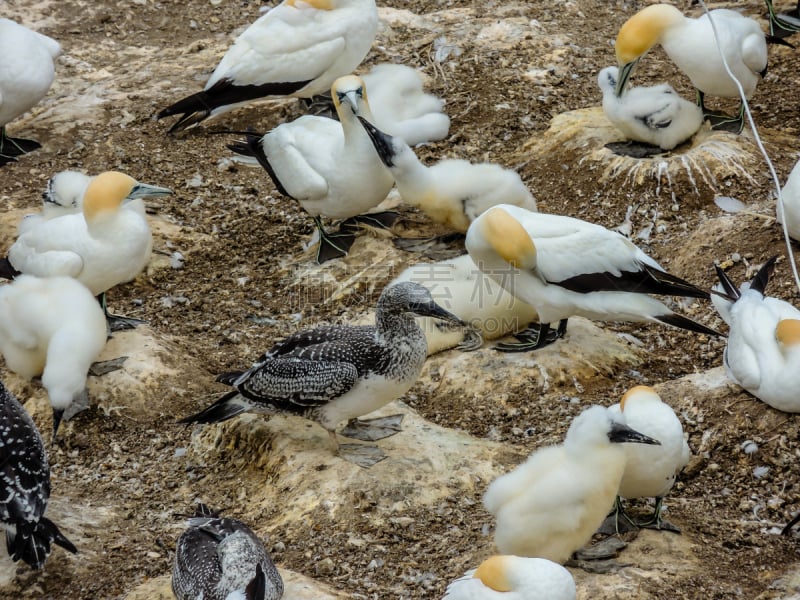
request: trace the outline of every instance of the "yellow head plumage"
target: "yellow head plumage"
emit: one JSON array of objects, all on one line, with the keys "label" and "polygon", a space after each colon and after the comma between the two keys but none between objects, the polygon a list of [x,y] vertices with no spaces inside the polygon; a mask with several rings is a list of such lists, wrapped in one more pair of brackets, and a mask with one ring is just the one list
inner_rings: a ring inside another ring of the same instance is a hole
[{"label": "yellow head plumage", "polygon": [[534,268],[536,263],[536,249],[533,241],[525,229],[519,221],[501,207],[494,207],[482,215],[482,223],[481,232],[485,239],[497,254],[511,265],[518,268],[529,269]]},{"label": "yellow head plumage", "polygon": [[137,182],[132,178],[124,173],[113,171],[109,171],[100,174],[92,180],[87,188],[84,196],[83,211],[86,221],[90,222],[100,214],[104,212],[117,210],[124,200],[130,194]]},{"label": "yellow head plumage", "polygon": [[775,336],[780,345],[785,347],[800,344],[800,320],[794,319],[783,319],[778,322],[775,331]]},{"label": "yellow head plumage", "polygon": [[685,17],[678,9],[671,5],[665,4],[656,4],[647,7],[638,12],[625,22],[620,29],[616,38],[615,51],[619,65],[625,65],[634,61],[639,58],[660,41],[662,35],[665,30],[673,25],[683,21]]},{"label": "yellow head plumage", "polygon": [[624,412],[625,405],[628,400],[634,396],[644,393],[648,394],[657,395],[657,393],[652,387],[644,385],[638,385],[640,386],[635,386],[627,391],[622,397],[620,401],[620,410]]},{"label": "yellow head plumage", "polygon": [[[299,0],[301,3],[309,6],[319,10],[331,10],[335,8],[335,0]],[[295,7],[296,9],[298,0],[286,0],[285,3],[288,6]]]},{"label": "yellow head plumage", "polygon": [[508,576],[509,567],[508,563],[511,557],[497,555],[487,558],[474,572],[473,577],[481,580],[484,585],[493,590],[500,592],[509,592],[513,589]]},{"label": "yellow head plumage", "polygon": [[[331,95],[335,106],[338,112],[341,102],[344,97],[351,97],[351,102],[355,101],[354,95],[361,97],[364,103],[368,103],[367,96],[367,91],[363,80],[360,76],[354,75],[348,75],[337,78],[333,83],[331,89]],[[353,110],[357,109],[354,105]]]}]

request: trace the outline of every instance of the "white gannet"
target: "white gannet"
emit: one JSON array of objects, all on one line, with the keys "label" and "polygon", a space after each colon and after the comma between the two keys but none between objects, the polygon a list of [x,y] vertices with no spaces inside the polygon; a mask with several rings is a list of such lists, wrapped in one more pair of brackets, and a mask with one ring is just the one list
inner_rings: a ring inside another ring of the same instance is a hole
[{"label": "white gannet", "polygon": [[[698,103],[715,126],[728,124],[732,130],[741,131],[743,124],[743,105],[736,117],[726,117],[706,112],[702,101],[705,94],[729,98],[739,98],[738,88],[725,70],[707,14],[695,18],[687,18],[674,6],[667,4],[656,4],[645,7],[625,22],[618,32],[615,48],[621,71],[616,92],[620,95],[632,71],[642,56],[653,46],[660,44],[670,58],[681,71],[689,77],[698,93]],[[720,38],[720,43],[729,67],[741,84],[746,97],[750,99],[767,67],[767,46],[764,34],[756,21],[732,10],[716,9],[710,13]]]},{"label": "white gannet", "polygon": [[87,372],[104,347],[107,339],[106,322],[102,308],[86,287],[71,277],[52,277],[42,278],[20,274],[13,282],[0,287],[0,350],[9,369],[28,379],[39,375],[48,394],[53,412],[54,438],[65,411],[75,402],[85,407]]},{"label": "white gannet", "polygon": [[500,205],[490,209],[474,221],[467,233],[466,246],[470,255],[479,268],[516,296],[532,305],[539,315],[541,324],[537,348],[553,340],[548,336],[551,322],[559,321],[558,337],[566,333],[566,319],[574,315],[605,321],[647,321],[658,322],[709,335],[721,335],[712,329],[674,312],[648,294],[674,295],[709,299],[709,293],[663,270],[661,266],[622,235],[595,224],[569,217],[531,212],[515,206]]},{"label": "white gannet", "polygon": [[[359,216],[376,206],[385,199],[394,182],[391,174],[382,162],[357,117],[361,115],[371,120],[372,116],[367,96],[367,89],[359,76],[340,77],[334,83],[331,90],[339,121],[319,116],[307,115],[289,123],[282,124],[265,135],[248,135],[246,140],[229,146],[234,152],[256,158],[269,175],[279,192],[298,201],[306,212],[314,219],[320,238],[317,256],[319,262],[346,255],[354,239],[353,231],[326,232],[320,217],[343,219]],[[378,213],[369,217],[379,219],[388,213]]]},{"label": "white gannet", "polygon": [[328,431],[334,447],[338,448],[335,429],[342,421],[350,421],[374,411],[406,393],[417,380],[427,356],[425,336],[414,320],[414,315],[432,316],[463,325],[460,320],[436,304],[427,289],[417,284],[407,282],[385,288],[376,305],[375,325],[353,326],[345,325],[329,326],[298,332],[272,347],[249,370],[221,375],[218,380],[235,388],[203,411],[183,419],[182,423],[214,423],[224,421],[244,412],[281,413],[299,415],[315,421]]},{"label": "white gannet", "polygon": [[602,69],[598,76],[598,83],[603,95],[603,111],[614,126],[629,139],[649,144],[664,150],[670,150],[691,137],[701,126],[703,122],[702,110],[695,104],[683,98],[668,84],[646,87],[637,87],[625,90],[619,97],[615,92],[618,75],[618,68],[613,66]]},{"label": "white gannet", "polygon": [[0,381],[0,526],[6,531],[6,544],[9,555],[14,561],[21,559],[34,569],[42,569],[53,542],[73,554],[78,550],[59,530],[55,524],[44,516],[50,496],[50,468],[41,435],[26,410]]},{"label": "white gannet", "polygon": [[573,420],[562,444],[539,449],[515,469],[492,482],[484,496],[484,505],[496,518],[495,543],[500,553],[543,558],[563,564],[574,551],[586,544],[603,521],[614,502],[625,467],[626,454],[621,442],[656,444],[660,442],[632,429],[619,420],[615,420],[606,407],[592,405]]},{"label": "white gannet", "polygon": [[54,40],[42,34],[33,31],[8,19],[0,18],[0,166],[13,161],[19,156],[41,147],[39,143],[32,140],[8,137],[5,128],[7,124],[33,107],[46,95],[55,78],[55,60],[61,53],[60,45]]},{"label": "white gannet", "polygon": [[210,117],[227,111],[249,101],[273,95],[307,98],[328,91],[334,80],[353,71],[368,53],[377,32],[378,18],[375,0],[285,0],[257,20],[239,36],[220,62],[206,84],[204,90],[179,101],[158,113],[157,119],[180,113],[180,119],[169,129],[170,133],[185,129]]},{"label": "white gannet", "polygon": [[[139,208],[128,204],[133,200],[149,196],[172,194],[170,189],[140,183],[122,172],[104,172],[93,178],[86,189],[81,213],[67,215],[40,222],[22,233],[8,251],[8,257],[0,270],[7,276],[15,271],[45,277],[63,275],[76,278],[98,296],[118,284],[133,280],[148,264],[152,247],[152,235],[146,219]],[[107,314],[112,329],[131,327],[137,321]]]},{"label": "white gannet", "polygon": [[[627,460],[617,496],[627,499],[653,497],[657,500],[652,519],[642,522],[636,522],[636,526],[680,532],[676,527],[661,519],[662,498],[673,488],[677,474],[688,464],[691,454],[688,444],[685,439],[682,424],[671,407],[662,401],[656,391],[648,386],[634,386],[623,395],[620,402],[608,408],[615,417],[622,414],[622,419],[635,430],[659,440],[660,446],[625,445]],[[621,504],[616,508],[621,511]]]},{"label": "white gannet", "polygon": [[[435,263],[420,263],[410,266],[398,275],[389,285],[409,281],[419,284],[427,288],[436,302],[470,326],[460,327],[430,317],[417,317],[417,322],[425,334],[430,355],[455,347],[467,352],[481,347],[484,339],[493,340],[512,334],[519,334],[521,340],[525,340],[525,331],[529,324],[538,321],[538,315],[531,305],[515,297],[477,267],[468,254]],[[523,344],[498,344],[497,349],[511,351],[522,349]]]},{"label": "white gannet", "polygon": [[776,205],[777,222],[783,224],[785,215],[785,221],[788,232],[791,238],[800,241],[800,160],[795,165],[781,190],[781,194],[783,201],[782,208]]},{"label": "white gannet", "polygon": [[487,559],[476,569],[469,571],[462,577],[450,583],[442,600],[576,600],[575,582],[570,572],[562,566],[546,559],[523,557],[508,555],[495,555]]},{"label": "white gannet", "polygon": [[400,138],[387,135],[379,130],[366,119],[360,117],[360,121],[372,140],[378,155],[391,172],[403,201],[422,210],[433,220],[460,232],[466,232],[469,226],[477,217],[488,209],[499,204],[515,205],[532,211],[537,210],[536,201],[521,179],[517,172],[493,163],[473,163],[458,159],[445,159],[429,167],[424,165],[409,146]]},{"label": "white gannet", "polygon": [[283,596],[284,586],[281,576],[260,539],[248,526],[236,519],[224,518],[201,503],[194,517],[188,520],[189,527],[178,539],[172,577],[172,590],[178,600],[278,600]]},{"label": "white gannet", "polygon": [[411,146],[425,142],[442,140],[447,136],[451,120],[443,111],[445,102],[439,98],[423,91],[424,79],[417,69],[404,65],[388,63],[382,63],[375,66],[362,77],[370,95],[372,111],[377,128],[393,136],[399,137]]},{"label": "white gannet", "polygon": [[776,298],[765,296],[765,290],[778,257],[774,257],[765,262],[748,287],[737,288],[718,266],[717,272],[724,291],[736,301],[732,302],[720,298],[715,301],[715,305],[730,329],[723,357],[724,365],[728,377],[760,400],[778,410],[795,413],[800,411],[800,399],[797,392],[800,386],[800,311],[790,303]]},{"label": "white gannet", "polygon": [[80,172],[67,170],[58,173],[49,180],[46,190],[42,193],[42,207],[40,212],[25,215],[18,225],[18,236],[37,226],[40,222],[66,215],[80,212],[82,208],[84,192],[92,178]]}]

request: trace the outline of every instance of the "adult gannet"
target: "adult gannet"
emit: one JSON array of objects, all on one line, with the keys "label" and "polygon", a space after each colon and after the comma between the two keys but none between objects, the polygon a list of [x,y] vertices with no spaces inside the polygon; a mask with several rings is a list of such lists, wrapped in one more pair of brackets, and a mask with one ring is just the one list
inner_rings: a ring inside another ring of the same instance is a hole
[{"label": "adult gannet", "polygon": [[7,124],[33,107],[45,96],[55,78],[55,60],[61,53],[60,45],[55,40],[31,30],[8,19],[0,18],[0,166],[15,160],[17,156],[30,152],[42,146],[36,141],[7,136],[5,128]]},{"label": "adult gannet", "polygon": [[[3,273],[13,271],[45,277],[61,275],[75,278],[89,288],[93,294],[99,295],[118,284],[132,280],[144,269],[149,260],[152,247],[152,235],[146,219],[136,206],[128,206],[131,201],[142,197],[172,194],[170,189],[140,183],[122,173],[110,171],[101,174],[92,179],[85,192],[81,213],[66,215],[38,223],[21,234],[9,250]],[[137,321],[107,314],[112,330],[134,326]]]},{"label": "adult gannet", "polygon": [[461,325],[465,324],[435,303],[427,289],[415,283],[405,282],[384,289],[377,303],[375,325],[353,326],[347,325],[329,326],[297,332],[271,348],[248,370],[220,375],[217,380],[236,388],[203,411],[183,419],[182,423],[214,423],[224,421],[244,412],[281,413],[299,415],[317,422],[328,431],[334,447],[338,448],[335,429],[342,421],[349,421],[376,410],[402,395],[415,383],[424,364],[427,352],[425,337],[412,315],[432,316]]},{"label": "adult gannet", "polygon": [[730,328],[723,360],[728,377],[756,397],[776,409],[787,412],[800,412],[800,399],[797,392],[800,381],[800,310],[789,303],[779,299],[765,296],[765,290],[778,257],[767,260],[747,287],[737,288],[724,272],[717,266],[717,273],[725,293],[736,299],[733,303],[720,298],[714,301],[718,311]]},{"label": "adult gannet", "polygon": [[800,241],[800,160],[795,165],[781,191],[781,196],[783,200],[782,211],[780,206],[776,205],[777,222],[783,224],[785,215],[785,222],[789,235],[792,239]]},{"label": "adult gannet", "polygon": [[619,96],[615,93],[619,69],[613,66],[602,69],[598,76],[598,83],[603,95],[602,105],[605,115],[613,125],[629,139],[648,144],[663,150],[669,150],[688,139],[699,129],[703,122],[702,110],[695,104],[684,99],[668,84],[646,87],[637,87],[626,90]]},{"label": "adult gannet", "polygon": [[[663,270],[661,266],[622,235],[595,224],[569,217],[536,213],[512,205],[500,205],[490,209],[476,219],[467,231],[466,246],[469,254],[480,269],[517,297],[531,304],[539,314],[542,332],[549,334],[551,322],[559,321],[558,338],[566,332],[566,321],[569,316],[578,315],[597,320],[622,321],[655,321],[709,335],[721,335],[712,329],[674,312],[648,294],[674,295],[709,299],[709,293]],[[546,335],[540,335],[534,348],[544,346],[552,339]]]},{"label": "adult gannet", "polygon": [[495,555],[487,559],[476,569],[469,571],[462,577],[449,584],[442,600],[575,600],[576,596],[575,582],[569,571],[562,566],[546,559],[523,557],[508,555]]},{"label": "adult gannet", "polygon": [[399,192],[405,202],[419,208],[435,221],[461,232],[466,232],[469,226],[478,216],[491,207],[500,204],[515,205],[531,211],[537,210],[536,201],[521,179],[517,172],[493,163],[471,163],[465,160],[445,159],[430,167],[424,165],[409,146],[400,138],[387,135],[379,130],[363,117],[360,121],[366,130],[378,154],[393,176]]},{"label": "adult gannet", "polygon": [[447,136],[451,120],[443,111],[445,102],[434,95],[426,93],[423,88],[424,83],[421,73],[416,69],[405,65],[386,63],[376,65],[367,73],[361,76],[370,94],[371,106],[377,128],[393,136],[399,137],[411,146],[430,141],[442,140]]},{"label": "adult gannet", "polygon": [[[730,125],[731,130],[741,131],[743,124],[743,104],[735,118],[706,112],[703,101],[705,94],[739,99],[738,87],[725,70],[707,13],[695,19],[686,17],[675,7],[668,4],[656,4],[645,7],[624,23],[617,34],[615,50],[621,71],[616,90],[617,95],[621,95],[629,76],[640,59],[653,46],[660,44],[672,61],[689,77],[697,91],[699,105],[715,127]],[[746,97],[750,99],[767,67],[767,48],[765,36],[756,21],[732,10],[716,9],[710,13],[720,39],[720,44],[730,69],[741,84]]]},{"label": "adult gannet", "polygon": [[22,559],[34,569],[42,568],[51,548],[52,542],[72,553],[76,553],[77,549],[59,530],[55,524],[44,516],[50,495],[50,472],[48,460],[40,433],[28,413],[0,381],[0,524],[6,533],[6,544],[9,555],[15,561]]},{"label": "adult gannet", "polygon": [[375,0],[285,0],[256,21],[239,36],[218,65],[202,91],[185,98],[158,113],[157,119],[178,114],[182,117],[169,129],[170,133],[185,129],[211,116],[223,113],[249,101],[274,95],[307,98],[328,91],[334,80],[353,71],[365,57],[377,33],[378,19]]},{"label": "adult gannet", "polygon": [[238,520],[221,516],[200,503],[194,517],[188,520],[189,527],[178,539],[172,578],[172,590],[178,600],[277,600],[282,597],[284,589],[282,578],[258,536],[246,525]]},{"label": "adult gannet", "polygon": [[562,444],[539,449],[517,468],[492,482],[484,496],[484,505],[496,518],[495,544],[501,553],[543,558],[563,564],[575,550],[586,544],[602,522],[613,504],[625,468],[626,454],[620,443],[660,444],[656,440],[634,430],[613,416],[604,406],[591,406],[574,419]]},{"label": "adult gannet", "polygon": [[265,135],[248,135],[246,141],[228,146],[234,151],[242,155],[255,157],[271,178],[279,192],[298,201],[306,212],[315,220],[320,239],[316,260],[320,262],[346,255],[355,237],[351,231],[342,231],[333,234],[325,231],[320,217],[346,219],[360,215],[373,208],[385,199],[394,182],[391,174],[379,158],[367,134],[357,120],[359,114],[371,120],[372,116],[367,96],[367,89],[360,77],[351,75],[339,78],[334,83],[331,90],[339,121],[319,116],[307,115],[289,123],[282,124]]},{"label": "adult gannet", "polygon": [[[654,497],[657,502],[651,520],[636,522],[636,526],[658,529],[665,529],[680,532],[675,526],[661,519],[662,498],[672,489],[677,475],[688,463],[691,453],[684,436],[682,424],[671,407],[663,402],[654,389],[648,386],[634,386],[623,395],[620,402],[608,408],[615,418],[621,418],[632,428],[661,442],[659,446],[628,445],[624,447],[627,455],[627,460],[617,496],[628,499],[647,497]],[[621,503],[616,510],[621,511]]]},{"label": "adult gannet", "polygon": [[53,424],[54,438],[65,411],[76,400],[80,406],[86,404],[86,382],[87,372],[106,344],[106,321],[102,309],[86,287],[74,279],[62,276],[43,278],[20,274],[13,282],[0,287],[0,350],[9,369],[28,379],[40,375],[43,385],[48,393],[53,412]]}]

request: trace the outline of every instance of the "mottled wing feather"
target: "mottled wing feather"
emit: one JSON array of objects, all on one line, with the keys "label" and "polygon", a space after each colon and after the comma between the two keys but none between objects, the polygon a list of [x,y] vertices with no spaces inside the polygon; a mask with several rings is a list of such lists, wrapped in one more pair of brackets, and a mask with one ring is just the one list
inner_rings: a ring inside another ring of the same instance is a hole
[{"label": "mottled wing feather", "polygon": [[217,555],[218,539],[202,529],[192,527],[184,532],[178,541],[172,581],[173,591],[178,600],[196,600],[204,590],[214,589],[222,575],[220,562]]}]

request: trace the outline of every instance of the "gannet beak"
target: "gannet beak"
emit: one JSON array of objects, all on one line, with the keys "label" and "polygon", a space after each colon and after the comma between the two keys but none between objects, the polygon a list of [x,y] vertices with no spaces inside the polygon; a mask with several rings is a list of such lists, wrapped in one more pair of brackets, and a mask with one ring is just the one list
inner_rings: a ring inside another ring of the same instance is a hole
[{"label": "gannet beak", "polygon": [[652,445],[661,445],[660,441],[657,440],[638,432],[623,424],[622,423],[614,422],[608,434],[609,440],[613,443],[626,443],[626,442],[647,444]]},{"label": "gannet beak", "polygon": [[629,78],[639,61],[639,57],[621,67],[619,70],[619,78],[616,85],[615,92],[617,97],[621,96]]},{"label": "gannet beak", "polygon": [[132,189],[126,198],[127,201],[140,198],[170,195],[175,194],[172,190],[167,188],[141,183],[137,183]]},{"label": "gannet beak", "polygon": [[64,409],[57,409],[53,408],[53,438],[51,443],[54,443],[56,438],[57,432],[60,426],[64,413]]},{"label": "gannet beak", "polygon": [[359,106],[359,98],[361,97],[358,90],[351,89],[343,93],[339,93],[339,98],[340,102],[344,103],[349,105],[354,114],[358,114]]},{"label": "gannet beak", "polygon": [[394,150],[393,137],[386,134],[379,130],[367,120],[359,116],[359,120],[369,136],[382,162],[388,167],[393,167],[393,159],[395,155]]},{"label": "gannet beak", "polygon": [[428,316],[457,324],[457,325],[466,327],[470,325],[444,309],[433,301],[427,303],[417,303],[411,306],[411,311],[414,313],[421,316]]}]

